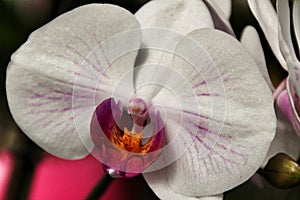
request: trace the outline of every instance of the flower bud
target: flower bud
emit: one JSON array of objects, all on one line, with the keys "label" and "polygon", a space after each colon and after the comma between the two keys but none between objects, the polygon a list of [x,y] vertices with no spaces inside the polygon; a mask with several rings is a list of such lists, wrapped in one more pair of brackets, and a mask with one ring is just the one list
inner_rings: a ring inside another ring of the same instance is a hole
[{"label": "flower bud", "polygon": [[300,166],[289,156],[283,153],[280,153],[271,158],[264,169],[264,176],[265,178],[268,182],[276,187],[281,188],[290,188],[300,183]]}]

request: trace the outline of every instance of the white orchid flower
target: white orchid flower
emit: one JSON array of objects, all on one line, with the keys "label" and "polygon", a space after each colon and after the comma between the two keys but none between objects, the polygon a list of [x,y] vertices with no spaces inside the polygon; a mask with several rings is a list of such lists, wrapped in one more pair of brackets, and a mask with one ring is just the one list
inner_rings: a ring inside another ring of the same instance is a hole
[{"label": "white orchid flower", "polygon": [[7,96],[12,115],[20,127],[30,138],[47,151],[62,158],[79,159],[91,153],[103,163],[106,170],[114,170],[118,175],[129,177],[142,172],[148,184],[161,199],[222,199],[222,193],[240,184],[252,176],[262,163],[274,136],[276,121],[274,113],[272,96],[254,61],[240,43],[233,36],[213,28],[219,26],[230,33],[230,27],[226,18],[216,14],[215,6],[205,1],[195,0],[158,0],[149,2],[134,15],[119,7],[107,4],[93,4],[80,7],[60,16],[31,34],[27,42],[18,49],[12,57],[7,72]]},{"label": "white orchid flower", "polygon": [[[248,0],[248,3],[254,15],[259,23],[274,54],[284,69],[288,70],[289,76],[274,92],[274,97],[278,106],[285,115],[286,115],[296,131],[299,137],[300,135],[300,119],[299,115],[300,109],[300,103],[299,99],[300,93],[300,79],[298,78],[300,74],[300,63],[296,55],[295,48],[297,47],[293,45],[291,34],[291,29],[289,0],[283,0],[277,1],[276,5],[277,11],[273,8],[272,3],[268,0]],[[292,15],[294,32],[295,32],[296,40],[298,44],[298,48],[300,47],[300,0],[293,0],[293,11]]]}]

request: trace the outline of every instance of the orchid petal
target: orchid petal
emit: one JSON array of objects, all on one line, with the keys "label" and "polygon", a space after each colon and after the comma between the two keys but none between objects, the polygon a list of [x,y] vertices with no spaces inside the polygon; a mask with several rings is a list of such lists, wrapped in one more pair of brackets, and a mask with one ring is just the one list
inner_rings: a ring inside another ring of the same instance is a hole
[{"label": "orchid petal", "polygon": [[287,70],[287,66],[282,54],[281,53],[279,44],[278,33],[279,29],[280,31],[278,19],[275,11],[270,1],[268,0],[248,0],[248,3],[253,14],[257,20],[264,33],[269,44],[273,52],[283,68]]},{"label": "orchid petal", "polygon": [[[162,40],[165,36],[161,34],[160,30],[165,29],[177,32],[184,35],[193,30],[201,28],[213,28],[214,26],[210,13],[203,1],[195,0],[165,0],[161,1],[151,1],[138,10],[135,15],[143,29],[143,43],[136,65],[149,65],[149,72],[144,75],[138,75],[140,70],[135,70],[136,74],[135,84],[139,86],[143,84],[144,82],[160,80],[164,79],[165,75],[164,73],[157,73],[156,71],[160,69],[160,66],[171,66],[173,55],[165,51],[166,48],[155,49],[151,49],[152,44],[156,43],[163,47],[168,46],[168,50],[174,51],[176,46],[176,42],[178,42],[178,38],[174,38],[175,42],[169,39]],[[161,89],[160,85],[152,86],[151,87],[145,86],[138,91],[152,98]],[[155,27],[159,31],[154,31]],[[150,27],[152,30],[148,31]]]},{"label": "orchid petal", "polygon": [[[276,134],[274,139],[271,144],[271,146],[267,155],[264,161],[261,166],[262,168],[266,165],[270,158],[274,156],[279,153],[285,153],[292,157],[293,159],[297,160],[300,156],[300,140],[295,133],[295,131],[288,120],[284,115],[280,109],[276,106],[277,126]],[[281,104],[283,100],[284,101],[289,101],[288,97],[282,93],[283,97],[280,97],[279,104]]]},{"label": "orchid petal", "polygon": [[[60,16],[31,34],[28,40],[13,56],[8,68],[6,86],[9,105],[13,116],[20,127],[30,138],[47,151],[60,157],[76,159],[84,156],[88,153],[81,140],[92,143],[89,134],[89,126],[95,106],[95,96],[100,100],[110,95],[117,79],[133,67],[136,54],[132,53],[124,56],[121,60],[124,65],[117,65],[121,62],[113,62],[106,59],[106,52],[117,51],[121,48],[116,44],[106,45],[105,49],[101,47],[102,42],[114,35],[134,29],[139,28],[139,24],[131,13],[122,8],[107,4],[94,4],[80,7]],[[141,37],[137,34],[130,37],[124,43],[136,48],[140,46]],[[77,128],[85,133],[79,137]],[[121,47],[122,50],[128,46]]]},{"label": "orchid petal", "polygon": [[268,84],[271,90],[274,91],[274,87],[270,79],[268,71],[265,60],[263,49],[261,45],[259,36],[255,28],[251,26],[248,26],[243,30],[241,38],[241,42],[248,51],[254,60],[255,60],[258,67],[265,80]]},{"label": "orchid petal", "polygon": [[277,0],[276,4],[277,8],[277,13],[283,38],[288,46],[290,55],[294,58],[292,59],[297,59],[294,49],[291,37],[290,16],[289,2],[287,1]]},{"label": "orchid petal", "polygon": [[165,200],[170,200],[168,199],[177,200],[222,200],[223,198],[223,194],[207,197],[200,197],[186,196],[178,193],[171,188],[170,187],[168,183],[168,178],[167,180],[166,174],[167,170],[163,169],[161,170],[149,173],[144,173],[143,175],[148,184],[152,183],[149,185],[151,188],[160,199]]},{"label": "orchid petal", "polygon": [[222,11],[225,15],[227,19],[229,19],[231,14],[232,5],[232,1],[230,0],[206,0],[209,2],[213,4],[218,5],[218,7],[222,9]]},{"label": "orchid petal", "polygon": [[[234,37],[236,37],[234,32],[226,15],[216,2],[213,0],[204,0],[204,2],[207,6],[210,12],[213,19],[215,29],[221,30],[233,36]],[[225,0],[224,2],[226,2]]]},{"label": "orchid petal", "polygon": [[171,29],[178,32],[182,34],[186,34],[191,31],[196,29],[213,27],[213,22],[210,13],[205,5],[202,0],[188,0],[190,1],[182,0],[165,0],[161,1],[155,0],[146,4],[135,13],[135,15],[142,27],[153,27]]},{"label": "orchid petal", "polygon": [[[294,29],[295,33],[298,46],[300,52],[300,1],[299,0],[295,0],[293,6],[293,21]],[[300,55],[300,54],[299,52],[299,57]]]},{"label": "orchid petal", "polygon": [[162,88],[152,101],[154,105],[159,105],[164,114],[162,118],[166,120],[165,125],[165,131],[168,143],[162,151],[161,160],[157,159],[158,165],[165,166],[168,159],[173,159],[173,163],[164,169],[165,176],[157,176],[156,182],[147,176],[146,180],[155,193],[156,184],[161,181],[166,182],[173,191],[186,196],[206,196],[219,194],[234,187],[248,179],[257,170],[264,158],[275,133],[276,119],[274,113],[272,94],[256,66],[255,62],[241,45],[234,38],[223,32],[207,29],[199,29],[187,35],[191,38],[184,38],[177,47],[174,60],[174,64],[168,73],[168,77],[173,77],[172,73],[177,73],[183,79],[176,79],[170,78],[167,87]]}]

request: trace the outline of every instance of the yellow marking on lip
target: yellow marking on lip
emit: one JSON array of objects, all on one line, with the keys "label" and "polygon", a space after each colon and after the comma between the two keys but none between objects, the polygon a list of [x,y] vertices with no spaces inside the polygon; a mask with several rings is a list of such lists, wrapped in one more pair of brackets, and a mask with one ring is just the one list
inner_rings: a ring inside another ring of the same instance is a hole
[{"label": "yellow marking on lip", "polygon": [[147,153],[150,149],[153,139],[153,137],[145,144],[143,146],[142,141],[143,132],[138,133],[133,135],[125,126],[123,135],[121,135],[119,130],[115,127],[114,127],[112,131],[112,134],[110,139],[114,145],[124,150],[135,153],[139,153],[143,154]]}]

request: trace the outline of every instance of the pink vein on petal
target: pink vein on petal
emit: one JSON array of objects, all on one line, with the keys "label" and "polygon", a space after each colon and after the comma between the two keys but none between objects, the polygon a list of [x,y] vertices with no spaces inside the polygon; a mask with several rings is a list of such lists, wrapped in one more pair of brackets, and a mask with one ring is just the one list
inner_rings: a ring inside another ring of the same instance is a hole
[{"label": "pink vein on petal", "polygon": [[195,95],[199,96],[203,96],[212,97],[210,96],[219,97],[223,96],[217,93],[198,93]]},{"label": "pink vein on petal", "polygon": [[[73,87],[75,86],[74,83],[66,82],[68,81],[63,81],[63,80],[51,77],[45,77],[43,78],[47,78],[53,81],[60,83],[64,85],[67,85]],[[80,87],[84,89],[88,89],[93,91],[94,92],[107,92],[104,90],[99,88],[91,87],[83,85],[80,85],[76,83],[76,87]],[[42,85],[40,86],[44,86],[40,83],[38,83]]]},{"label": "pink vein on petal", "polygon": [[[92,63],[85,57],[88,55],[83,55],[75,49],[69,45],[67,43],[66,48],[67,48],[72,51],[76,54],[82,58],[93,67],[93,69],[100,73],[105,77],[107,77],[102,68],[100,69]],[[77,39],[82,43],[88,48],[89,52],[92,52],[94,57],[98,65],[101,66],[101,64],[99,62],[98,57],[95,53],[94,49],[93,49],[86,43],[85,39],[81,37],[81,36],[77,34],[70,35],[76,40]],[[97,41],[97,46],[99,43],[99,41],[95,35],[95,33],[93,31],[88,31],[86,28],[88,27],[85,27],[85,34],[91,36],[93,38]],[[92,34],[88,34],[91,33],[92,32]]]},{"label": "pink vein on petal", "polygon": [[213,172],[217,172],[214,165],[215,162],[212,160],[211,156],[208,156],[209,161],[211,164]]},{"label": "pink vein on petal", "polygon": [[89,60],[79,52],[75,49],[69,45],[66,46],[66,47],[75,53],[85,61],[89,64],[91,65],[89,66],[92,66],[97,72],[102,73],[104,73],[100,71],[102,70],[100,70]]},{"label": "pink vein on petal", "polygon": [[243,158],[245,162],[247,162],[245,161],[249,158],[243,154],[236,151],[225,146],[221,144],[218,144],[216,145],[224,150],[228,151],[233,154],[234,154]]},{"label": "pink vein on petal", "polygon": [[[191,160],[191,166],[194,166],[194,159],[193,158],[189,160]],[[192,155],[191,150],[189,147],[188,150],[189,155]],[[195,168],[192,168],[193,175],[194,174],[196,174]]]},{"label": "pink vein on petal", "polygon": [[[74,36],[79,39],[90,51],[91,53],[92,51],[93,56],[95,59],[99,67],[100,66],[101,66],[100,62],[97,55],[96,54],[94,50],[95,49],[93,49],[85,42],[83,38],[78,36],[79,35]],[[89,62],[88,62],[94,69],[100,73],[106,78],[107,78],[107,76],[103,70],[104,69],[100,67],[100,68],[97,67],[93,64]],[[101,48],[104,56],[107,63],[107,65],[111,65],[110,64],[107,59],[106,55],[105,55],[100,42],[98,41],[95,36],[95,33],[93,33],[92,36],[95,37],[95,38],[93,38],[97,40],[97,46],[98,44]],[[86,58],[84,59],[87,61],[89,61]],[[77,52],[78,51],[74,52],[77,53]],[[81,57],[83,57],[82,55]]]},{"label": "pink vein on petal", "polygon": [[[194,135],[195,139],[204,145],[205,148],[211,152],[219,156],[220,158],[228,163],[236,165],[240,165],[239,164],[233,161],[232,160],[225,157],[218,152],[214,150],[214,148],[208,146],[199,136],[195,135]],[[188,132],[192,135],[194,134],[192,133],[189,131]],[[196,146],[194,147],[198,149],[199,152],[199,150],[197,146]]]},{"label": "pink vein on petal", "polygon": [[[74,117],[72,116],[64,120],[58,121],[60,120],[53,119],[53,118],[49,120],[48,115],[46,115],[39,120],[38,121],[42,122],[43,125],[46,126],[51,124],[52,126],[57,127],[63,125],[64,125],[65,129],[66,128],[71,125],[68,123],[67,122],[73,121]],[[74,129],[75,131],[75,128]]]},{"label": "pink vein on petal", "polygon": [[[215,132],[209,130],[209,129],[196,124],[194,122],[190,121],[188,122],[193,125],[195,128],[205,131],[207,133],[215,135],[218,137],[226,139],[232,139],[232,136],[228,135],[223,135],[219,133],[215,133]],[[206,134],[205,135],[206,137]]]},{"label": "pink vein on petal", "polygon": [[186,94],[181,96],[184,98],[191,98],[195,97],[195,95],[199,97],[223,97],[223,95],[216,93],[198,93],[194,94],[188,94],[188,95]]},{"label": "pink vein on petal", "polygon": [[[200,86],[206,85],[210,82],[217,80],[218,78],[222,78],[223,82],[224,81],[222,77],[224,74],[219,74],[221,75],[215,76],[214,77],[207,80],[203,80],[202,82],[198,83],[197,82],[194,86],[193,84],[193,89],[194,89]],[[197,76],[196,78],[193,80],[196,80]]]},{"label": "pink vein on petal", "polygon": [[[226,158],[218,152],[214,150],[215,149],[210,147],[197,135],[195,135],[189,131],[189,132],[193,137],[193,134],[195,138],[205,146],[205,148],[206,148],[217,155],[221,157],[221,158],[229,163],[233,164],[238,165],[237,163],[227,158]],[[216,146],[221,147],[223,147],[223,151],[224,150],[231,154],[234,154],[241,157],[245,160],[246,160],[245,158],[246,156],[242,154],[238,153],[231,149],[227,148],[224,146],[218,143],[216,143]],[[197,146],[194,147],[197,148]]]},{"label": "pink vein on petal", "polygon": [[[61,55],[57,54],[56,56],[65,60],[67,60],[75,65],[75,66],[80,67],[81,65],[81,64],[71,59],[66,57],[63,55]],[[68,70],[67,72],[75,75],[83,77],[89,80],[95,81],[95,79],[91,77],[85,76],[83,74],[76,71],[70,71]]]},{"label": "pink vein on petal", "polygon": [[200,114],[195,113],[190,111],[184,110],[182,110],[182,112],[196,117],[200,117],[200,118],[213,121],[218,123],[225,124],[231,126],[232,126],[232,124],[222,121],[211,118]]},{"label": "pink vein on petal", "polygon": [[209,173],[208,170],[209,169],[205,160],[206,159],[202,159],[203,165],[204,163],[204,168],[205,168],[207,173]]},{"label": "pink vein on petal", "polygon": [[[215,155],[217,155],[223,161],[225,168],[226,166],[227,171],[231,172],[230,167],[229,169],[228,164],[231,166],[233,165],[235,166],[239,166],[245,163],[238,163],[229,158],[228,158],[221,154],[212,147],[208,146],[199,136],[191,132],[191,131],[189,128],[185,127],[191,137],[195,138],[197,141],[204,145],[205,148]],[[224,146],[218,143],[217,142],[216,146],[221,148],[227,152],[231,154],[234,152],[234,154],[239,156],[246,160],[246,155],[238,153],[233,150],[226,147],[224,149]],[[205,162],[205,158],[200,158],[199,156],[201,155],[197,145],[194,145],[195,150],[198,152],[197,157],[198,157],[197,160],[202,160],[202,162]],[[211,165],[216,162],[212,162],[210,154],[207,155],[209,156],[207,156],[210,161]],[[209,170],[206,165],[206,172],[209,173]],[[220,168],[220,167],[218,164],[218,168]],[[193,158],[192,158],[190,159],[195,159]]]},{"label": "pink vein on petal", "polygon": [[[72,74],[81,76],[90,80],[96,80],[95,78],[99,79],[99,76],[96,76],[94,75],[99,73],[100,76],[100,74],[105,78],[107,78],[107,76],[104,71],[100,69],[96,66],[89,60],[79,52],[69,45],[67,45],[65,46],[59,43],[55,44],[59,47],[64,48],[66,48],[72,52],[76,54],[82,59],[90,65],[96,72],[97,73],[90,73],[90,74],[95,76],[93,77],[83,76],[85,75],[76,71],[70,71],[68,70],[69,73],[73,73]],[[81,67],[81,63],[77,62],[71,58],[69,58],[65,55],[56,54],[55,56],[56,56],[65,60],[67,60],[74,64],[75,66],[80,67]],[[98,59],[96,59],[97,63],[99,63]],[[101,66],[100,63],[99,66]],[[95,56],[97,57],[96,54]],[[84,69],[87,70],[89,69]]]}]

